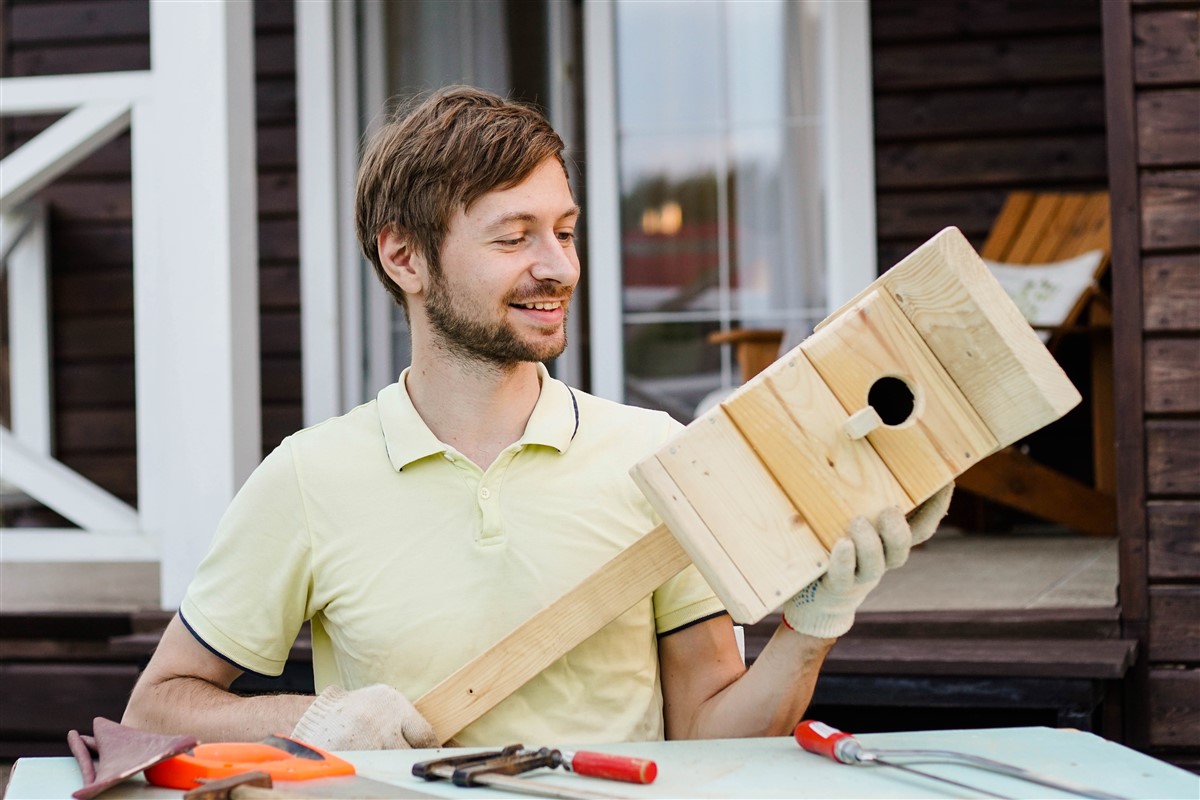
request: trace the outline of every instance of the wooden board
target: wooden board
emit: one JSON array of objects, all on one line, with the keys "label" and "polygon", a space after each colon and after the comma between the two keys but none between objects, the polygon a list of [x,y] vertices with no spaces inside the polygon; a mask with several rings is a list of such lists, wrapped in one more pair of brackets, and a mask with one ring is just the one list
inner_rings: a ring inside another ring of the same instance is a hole
[{"label": "wooden board", "polygon": [[439,683],[415,702],[417,709],[430,721],[440,744],[447,741],[561,657],[689,565],[688,557],[664,525],[658,526],[548,606],[527,620],[496,644]]},{"label": "wooden board", "polygon": [[1057,419],[1079,403],[1082,398],[962,234],[949,227],[932,238],[818,326],[818,331],[830,325],[879,285],[887,290],[996,439],[999,447],[1011,444]]},{"label": "wooden board", "polygon": [[866,438],[850,439],[843,426],[850,417],[799,346],[724,402],[722,406],[826,549],[843,536],[853,515],[879,504],[899,506],[906,511],[914,506],[913,502]]},{"label": "wooden board", "polygon": [[[843,312],[835,325],[826,326],[800,345],[844,408],[851,413],[867,405],[869,391],[878,379],[885,376],[900,378],[914,394],[914,408],[911,416],[899,424],[882,426],[867,436],[871,443],[915,504],[922,502],[957,475],[998,448],[997,441],[887,293],[874,290]],[[882,506],[867,507],[876,513]]]},{"label": "wooden board", "polygon": [[[893,504],[907,512],[992,452],[1055,420],[1080,401],[1080,396],[961,233],[951,227],[934,237],[824,322],[812,336],[699,419],[630,472],[738,621],[752,624],[823,572],[828,552],[856,513],[872,517]],[[876,390],[887,382],[898,388],[902,409],[886,408]],[[1082,210],[1091,201],[1082,195],[1070,202]]]},{"label": "wooden board", "polygon": [[[801,514],[795,508],[724,411],[719,406],[703,416],[653,457],[663,466],[726,556],[716,563],[696,562],[703,575],[742,575],[755,594],[751,597],[721,595],[718,586],[737,580],[717,579],[712,587],[738,622],[753,622],[780,605],[827,569],[828,555]],[[647,495],[665,520],[672,504],[655,494]],[[753,616],[746,616],[756,597],[758,602]],[[639,476],[640,465],[631,474]]]}]

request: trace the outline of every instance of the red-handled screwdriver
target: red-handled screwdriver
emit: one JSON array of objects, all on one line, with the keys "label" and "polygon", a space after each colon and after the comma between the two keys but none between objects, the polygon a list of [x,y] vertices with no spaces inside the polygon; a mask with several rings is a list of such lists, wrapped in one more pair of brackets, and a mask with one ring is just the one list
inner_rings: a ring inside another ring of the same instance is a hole
[{"label": "red-handled screwdriver", "polygon": [[805,750],[845,764],[860,764],[873,763],[895,768],[992,797],[1005,797],[980,788],[964,784],[880,757],[886,756],[890,759],[900,757],[936,758],[970,765],[1095,800],[1126,800],[1114,795],[1052,779],[1019,767],[962,752],[922,749],[903,750],[897,749],[866,750],[852,735],[817,721],[807,720],[800,723],[795,731],[795,740]]},{"label": "red-handled screwdriver", "polygon": [[561,760],[556,763],[566,770],[581,775],[642,784],[648,784],[654,781],[657,775],[657,767],[654,761],[638,758],[587,751],[576,752],[563,750],[558,752]]}]

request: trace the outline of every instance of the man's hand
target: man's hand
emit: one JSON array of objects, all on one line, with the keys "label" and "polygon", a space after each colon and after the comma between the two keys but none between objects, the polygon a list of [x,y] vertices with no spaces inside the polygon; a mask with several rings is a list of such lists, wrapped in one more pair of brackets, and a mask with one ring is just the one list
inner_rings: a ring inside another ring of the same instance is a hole
[{"label": "man's hand", "polygon": [[837,542],[831,551],[829,568],[826,574],[803,589],[783,607],[783,617],[786,624],[795,631],[820,638],[836,638],[846,633],[853,624],[856,609],[881,579],[885,571],[902,565],[907,560],[911,547],[930,538],[948,509],[953,487],[953,482],[941,489],[905,518],[898,508],[892,507],[881,512],[875,527],[863,516],[855,517],[849,525],[848,535]]},{"label": "man's hand", "polygon": [[377,684],[348,692],[338,686],[330,686],[320,694],[300,719],[291,735],[303,742],[328,750],[373,750],[435,747],[439,745],[431,725],[402,693],[387,684]]}]

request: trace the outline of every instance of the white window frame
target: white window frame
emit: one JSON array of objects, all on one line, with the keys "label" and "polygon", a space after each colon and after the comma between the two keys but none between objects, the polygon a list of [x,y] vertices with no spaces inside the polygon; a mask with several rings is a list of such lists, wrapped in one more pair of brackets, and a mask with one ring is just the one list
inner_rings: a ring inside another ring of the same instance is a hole
[{"label": "white window frame", "polygon": [[[826,308],[833,311],[877,277],[873,132],[869,0],[797,0],[811,5],[820,19],[821,171],[825,201],[824,216]],[[587,117],[587,201],[591,366],[590,385],[594,394],[618,401],[624,401],[623,322],[620,249],[615,44],[615,0],[585,0],[584,35],[585,85]]]}]

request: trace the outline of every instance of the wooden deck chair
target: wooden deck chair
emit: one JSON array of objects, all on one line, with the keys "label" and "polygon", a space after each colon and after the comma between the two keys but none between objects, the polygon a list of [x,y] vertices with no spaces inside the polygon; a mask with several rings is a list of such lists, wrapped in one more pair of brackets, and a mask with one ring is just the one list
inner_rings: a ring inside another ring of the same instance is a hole
[{"label": "wooden deck chair", "polygon": [[[1111,303],[1099,283],[1108,267],[1111,248],[1109,198],[1106,192],[1078,193],[1044,193],[1014,192],[1007,198],[980,253],[1054,352],[1064,336],[1081,332],[1089,335],[1092,379],[1093,482],[1090,486],[1038,463],[1015,446],[990,456],[958,478],[959,488],[1086,534],[1115,535],[1115,487],[1111,323]],[[1034,276],[1020,286],[1022,270]],[[1030,304],[1023,301],[1041,292]]]},{"label": "wooden deck chair", "polygon": [[[1084,533],[1109,536],[1115,533],[1115,473],[1113,446],[1112,369],[1111,304],[1099,283],[1108,267],[1111,250],[1109,200],[1106,192],[1064,194],[1015,192],[1008,196],[980,253],[1054,352],[1066,334],[1091,333],[1094,483],[1091,487],[1038,463],[1015,446],[991,456],[958,478],[958,486],[985,498]],[[779,357],[784,330],[736,329],[709,334],[710,344],[733,344],[744,383]]]}]

